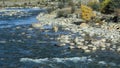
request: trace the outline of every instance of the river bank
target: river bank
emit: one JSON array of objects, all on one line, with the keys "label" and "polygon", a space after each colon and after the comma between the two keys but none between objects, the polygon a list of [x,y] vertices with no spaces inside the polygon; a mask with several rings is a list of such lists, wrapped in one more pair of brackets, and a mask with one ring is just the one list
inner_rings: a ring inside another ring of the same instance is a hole
[{"label": "river bank", "polygon": [[[58,35],[55,40],[59,42],[55,44],[55,46],[62,47],[64,47],[68,49],[73,50],[75,49],[80,50],[86,54],[92,56],[90,55],[95,54],[96,56],[96,58],[105,57],[100,60],[104,60],[103,59],[106,61],[109,61],[111,56],[112,60],[113,59],[118,58],[120,53],[120,40],[119,42],[120,38],[120,33],[119,26],[120,28],[120,23],[105,22],[101,25],[97,23],[93,23],[91,26],[91,24],[83,23],[85,22],[81,19],[73,17],[67,18],[56,18],[57,13],[53,14],[46,14],[43,13],[39,14],[37,18],[40,22],[39,23],[35,23],[31,25],[36,29],[41,30],[45,30],[46,35],[49,36],[49,30],[53,30],[55,34],[59,34]],[[62,30],[63,32],[67,32],[65,34],[59,33],[61,32],[58,32]],[[114,62],[115,61],[111,60],[110,62]],[[113,53],[117,55],[112,55]],[[94,57],[95,59],[95,56]]]}]

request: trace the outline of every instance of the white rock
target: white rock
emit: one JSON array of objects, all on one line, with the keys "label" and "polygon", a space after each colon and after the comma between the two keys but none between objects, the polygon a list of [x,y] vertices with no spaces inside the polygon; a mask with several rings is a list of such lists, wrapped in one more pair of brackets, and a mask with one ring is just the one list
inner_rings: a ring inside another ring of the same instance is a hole
[{"label": "white rock", "polygon": [[88,50],[88,46],[82,46],[82,49],[86,50],[87,48]]},{"label": "white rock", "polygon": [[93,47],[93,45],[91,44],[89,44],[88,47]]},{"label": "white rock", "polygon": [[119,49],[118,47],[117,52],[120,52],[120,48]]},{"label": "white rock", "polygon": [[107,63],[104,61],[99,61],[98,64],[106,65]]},{"label": "white rock", "polygon": [[94,46],[92,49],[92,51],[96,51],[98,49]]},{"label": "white rock", "polygon": [[107,48],[101,48],[101,50],[105,50]]},{"label": "white rock", "polygon": [[36,23],[31,25],[35,28],[41,28],[43,26],[39,23]]},{"label": "white rock", "polygon": [[74,46],[76,44],[74,43],[70,43],[71,46]]},{"label": "white rock", "polygon": [[85,50],[85,53],[90,53],[91,51],[92,50],[87,50],[89,49]]},{"label": "white rock", "polygon": [[102,42],[106,42],[106,39],[101,39]]},{"label": "white rock", "polygon": [[74,49],[76,47],[74,46],[69,46],[70,49]]}]

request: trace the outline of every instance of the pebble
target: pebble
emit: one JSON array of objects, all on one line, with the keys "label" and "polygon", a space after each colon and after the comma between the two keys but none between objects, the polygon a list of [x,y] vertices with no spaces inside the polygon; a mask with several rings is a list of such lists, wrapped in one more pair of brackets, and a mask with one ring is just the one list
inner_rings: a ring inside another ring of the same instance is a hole
[{"label": "pebble", "polygon": [[82,46],[82,49],[86,50],[87,48],[88,50],[88,46]]},{"label": "pebble", "polygon": [[69,46],[70,49],[74,49],[76,47],[74,46]]},{"label": "pebble", "polygon": [[101,39],[102,42],[106,42],[106,39],[102,38],[104,39]]},{"label": "pebble", "polygon": [[74,46],[76,44],[74,43],[70,43],[69,42],[70,46]]},{"label": "pebble", "polygon": [[90,53],[92,51],[90,50],[85,50],[84,49],[85,53]]},{"label": "pebble", "polygon": [[94,47],[93,46],[92,51],[96,51],[97,49],[98,48]]},{"label": "pebble", "polygon": [[81,46],[77,46],[77,48],[81,49],[83,47]]},{"label": "pebble", "polygon": [[88,28],[89,26],[89,25],[85,23],[81,23],[80,26],[82,28]]},{"label": "pebble", "polygon": [[65,46],[67,44],[63,43],[58,46]]},{"label": "pebble", "polygon": [[101,50],[105,50],[107,48],[101,48]]},{"label": "pebble", "polygon": [[40,23],[36,23],[31,25],[35,28],[41,28],[42,25]]},{"label": "pebble", "polygon": [[84,45],[84,43],[82,42],[77,42],[77,45]]}]

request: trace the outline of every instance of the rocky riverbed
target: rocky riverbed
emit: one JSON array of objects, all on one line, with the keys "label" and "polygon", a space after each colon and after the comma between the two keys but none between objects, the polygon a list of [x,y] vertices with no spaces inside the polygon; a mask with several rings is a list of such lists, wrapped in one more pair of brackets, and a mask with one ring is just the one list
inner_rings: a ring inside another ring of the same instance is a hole
[{"label": "rocky riverbed", "polygon": [[[53,15],[48,14],[44,15],[45,14],[41,14],[36,18],[41,22],[39,23],[32,24],[34,25],[32,26],[38,29],[52,29],[56,32],[60,30],[58,29],[61,29],[65,31],[69,31],[70,32],[65,35],[60,34],[57,38],[57,40],[61,43],[56,45],[61,46],[65,46],[67,43],[71,49],[76,48],[85,50],[85,52],[89,52],[99,50],[99,49],[102,50],[107,50],[105,49],[115,51],[119,53],[120,51],[120,45],[119,47],[120,40],[119,42],[120,38],[120,24],[110,23],[104,22],[103,26],[96,23],[94,24],[96,25],[92,26],[88,24],[84,23],[82,19],[72,18],[55,18],[56,16],[55,14]],[[77,22],[81,24],[80,25],[76,25],[75,23]]]},{"label": "rocky riverbed", "polygon": [[[120,53],[120,31],[119,27],[120,29],[120,25],[119,23],[115,24],[117,23],[108,22],[110,23],[106,22],[104,22],[103,25],[100,25],[96,23],[94,26],[92,26],[88,24],[84,23],[85,22],[81,19],[73,18],[74,17],[66,18],[56,18],[56,14],[51,14],[53,15],[47,14],[43,14],[43,13],[41,14],[36,18],[41,22],[37,23],[31,25],[36,29],[41,30],[47,30],[46,33],[46,34],[50,31],[48,30],[52,30],[57,34],[58,32],[58,35],[55,39],[58,43],[55,44],[55,46],[68,48],[69,49],[73,50],[75,49],[80,50],[86,54],[91,56],[92,54],[96,55],[96,58],[103,59],[107,62],[112,62],[110,61],[114,62],[115,61],[111,60],[119,57]],[[60,32],[62,29],[62,32],[67,32],[64,34],[59,34],[59,30]],[[79,21],[80,25],[76,24],[77,21],[78,23]],[[117,62],[119,63],[118,60]],[[110,59],[111,57],[112,59]]]}]

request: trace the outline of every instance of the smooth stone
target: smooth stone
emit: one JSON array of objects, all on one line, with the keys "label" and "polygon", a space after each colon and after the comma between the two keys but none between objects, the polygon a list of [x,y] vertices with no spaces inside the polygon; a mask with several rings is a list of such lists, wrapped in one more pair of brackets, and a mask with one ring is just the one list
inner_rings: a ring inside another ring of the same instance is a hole
[{"label": "smooth stone", "polygon": [[96,51],[97,49],[98,48],[94,47],[93,46],[92,51]]},{"label": "smooth stone", "polygon": [[69,46],[70,49],[75,49],[75,46]]},{"label": "smooth stone", "polygon": [[82,46],[82,49],[86,50],[87,48],[88,50],[88,46]]},{"label": "smooth stone", "polygon": [[67,44],[63,43],[58,46],[65,46]]},{"label": "smooth stone", "polygon": [[94,47],[93,46],[92,44],[90,44],[86,46],[90,47]]},{"label": "smooth stone", "polygon": [[82,42],[77,42],[77,45],[84,45],[84,43]]},{"label": "smooth stone", "polygon": [[81,42],[85,41],[85,39],[81,38],[83,39],[80,39]]},{"label": "smooth stone", "polygon": [[103,43],[99,45],[101,46],[99,47],[105,48],[106,47],[105,43]]},{"label": "smooth stone", "polygon": [[105,50],[107,48],[101,48],[101,50]]},{"label": "smooth stone", "polygon": [[40,23],[36,23],[31,25],[35,28],[41,28],[42,25]]},{"label": "smooth stone", "polygon": [[110,47],[112,45],[109,43],[105,43],[107,47]]},{"label": "smooth stone", "polygon": [[102,42],[106,42],[106,39],[101,39]]},{"label": "smooth stone", "polygon": [[90,50],[85,50],[84,49],[85,53],[90,53],[92,51]]},{"label": "smooth stone", "polygon": [[77,46],[77,48],[82,49],[82,46]]},{"label": "smooth stone", "polygon": [[82,28],[88,28],[89,26],[89,25],[85,23],[81,23],[80,26]]},{"label": "smooth stone", "polygon": [[76,44],[74,43],[70,43],[69,42],[70,46],[74,46]]},{"label": "smooth stone", "polygon": [[119,49],[118,47],[117,52],[120,52],[120,48]]},{"label": "smooth stone", "polygon": [[99,61],[98,64],[106,65],[107,63],[104,61]]}]

